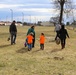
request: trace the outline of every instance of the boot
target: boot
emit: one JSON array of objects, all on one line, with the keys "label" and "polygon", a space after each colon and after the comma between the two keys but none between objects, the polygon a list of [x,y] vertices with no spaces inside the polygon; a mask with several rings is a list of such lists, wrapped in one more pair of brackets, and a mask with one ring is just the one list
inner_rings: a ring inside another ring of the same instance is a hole
[{"label": "boot", "polygon": [[62,42],[61,47],[62,45],[62,50],[64,48],[64,44]]}]

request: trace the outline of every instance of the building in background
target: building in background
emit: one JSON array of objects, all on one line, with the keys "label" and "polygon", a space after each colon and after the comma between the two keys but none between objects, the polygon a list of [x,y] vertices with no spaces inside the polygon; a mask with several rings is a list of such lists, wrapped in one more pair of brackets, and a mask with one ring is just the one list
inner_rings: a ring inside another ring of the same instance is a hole
[{"label": "building in background", "polygon": [[[0,21],[0,26],[7,26],[11,25],[11,22],[9,21]],[[23,24],[21,23],[16,23],[16,26],[23,26]]]},{"label": "building in background", "polygon": [[40,25],[43,26],[51,26],[55,25],[51,22],[47,21],[43,22],[41,22]]}]

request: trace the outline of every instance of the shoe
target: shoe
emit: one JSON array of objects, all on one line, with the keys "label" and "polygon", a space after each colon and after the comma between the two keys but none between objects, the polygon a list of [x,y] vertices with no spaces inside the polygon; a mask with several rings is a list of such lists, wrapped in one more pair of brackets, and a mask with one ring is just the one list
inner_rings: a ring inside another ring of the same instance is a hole
[{"label": "shoe", "polygon": [[13,43],[10,44],[13,45]]},{"label": "shoe", "polygon": [[14,41],[13,44],[16,44]]},{"label": "shoe", "polygon": [[42,50],[44,50],[43,48]]},{"label": "shoe", "polygon": [[60,48],[62,49],[66,48],[64,47]]},{"label": "shoe", "polygon": [[34,48],[34,46],[31,47]]},{"label": "shoe", "polygon": [[16,44],[15,42],[14,44]]},{"label": "shoe", "polygon": [[30,49],[27,50],[30,51]]}]

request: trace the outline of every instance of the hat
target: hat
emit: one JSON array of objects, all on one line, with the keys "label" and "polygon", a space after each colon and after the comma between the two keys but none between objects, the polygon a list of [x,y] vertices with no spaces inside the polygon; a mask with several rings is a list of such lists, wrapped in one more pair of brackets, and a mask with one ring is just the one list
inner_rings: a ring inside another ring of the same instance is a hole
[{"label": "hat", "polygon": [[30,34],[34,35],[32,32]]}]

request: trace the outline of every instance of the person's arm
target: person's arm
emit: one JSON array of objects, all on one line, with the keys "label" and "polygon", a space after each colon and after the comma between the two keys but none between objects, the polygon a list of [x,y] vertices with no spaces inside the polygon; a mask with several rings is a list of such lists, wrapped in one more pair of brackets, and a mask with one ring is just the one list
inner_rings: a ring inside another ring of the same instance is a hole
[{"label": "person's arm", "polygon": [[15,24],[15,29],[17,34],[17,28]]},{"label": "person's arm", "polygon": [[28,29],[27,34],[27,36],[30,32],[31,34],[31,29]]},{"label": "person's arm", "polygon": [[66,29],[66,34],[69,39],[69,35]]},{"label": "person's arm", "polygon": [[9,33],[11,33],[11,24],[9,27]]}]

